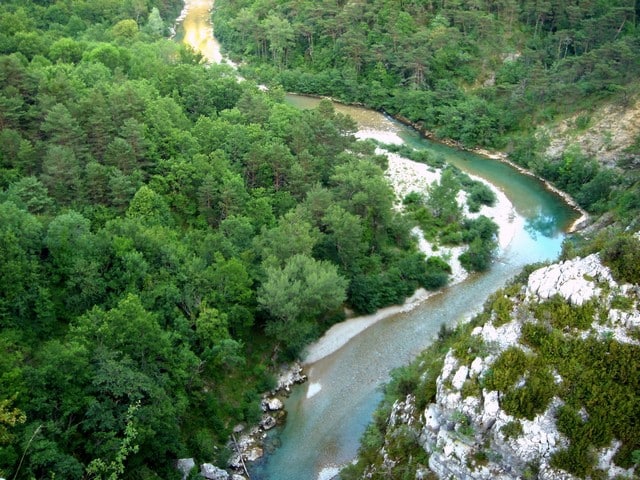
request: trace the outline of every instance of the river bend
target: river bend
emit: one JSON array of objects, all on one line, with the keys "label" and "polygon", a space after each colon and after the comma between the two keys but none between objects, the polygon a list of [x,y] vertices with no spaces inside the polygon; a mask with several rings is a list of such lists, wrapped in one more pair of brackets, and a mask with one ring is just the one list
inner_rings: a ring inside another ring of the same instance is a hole
[{"label": "river bend", "polygon": [[[506,194],[522,220],[510,244],[502,250],[488,273],[472,275],[461,283],[444,289],[410,310],[387,316],[352,338],[335,351],[306,364],[309,381],[295,389],[285,404],[288,414],[286,426],[270,435],[270,441],[280,446],[251,468],[252,480],[328,480],[336,474],[339,468],[355,458],[361,436],[381,398],[381,385],[388,380],[391,369],[408,363],[434,340],[441,325],[452,325],[467,320],[480,310],[487,297],[528,264],[558,258],[565,232],[577,215],[560,197],[546,190],[543,184],[534,178],[521,174],[506,164],[425,140],[414,131],[376,112],[364,108],[336,105],[337,110],[350,114],[358,123],[360,130],[384,142],[392,135],[396,135],[412,147],[428,150],[471,174],[484,178]],[[185,9],[181,17],[182,38],[209,61],[221,62],[220,48],[214,38],[210,18],[213,0],[185,0]],[[319,100],[308,97],[289,96],[288,101],[303,109],[311,107]]]}]

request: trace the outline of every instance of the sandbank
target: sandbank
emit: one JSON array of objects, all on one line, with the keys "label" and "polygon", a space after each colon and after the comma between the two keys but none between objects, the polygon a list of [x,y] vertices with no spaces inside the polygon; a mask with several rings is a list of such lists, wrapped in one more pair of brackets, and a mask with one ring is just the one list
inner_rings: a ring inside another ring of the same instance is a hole
[{"label": "sandbank", "polygon": [[[383,308],[372,314],[351,318],[333,326],[316,342],[307,348],[303,363],[307,365],[312,364],[338,350],[354,337],[372,325],[383,319],[402,312],[410,311],[428,298],[440,292],[419,289],[401,305],[395,305]],[[410,160],[393,153],[385,152],[390,160],[386,174],[399,200],[412,191],[422,192],[427,186],[440,178],[440,171],[421,163]],[[496,194],[496,204],[492,207],[483,206],[478,213],[469,213],[465,208],[465,215],[472,218],[483,214],[491,219],[499,226],[498,243],[501,250],[505,249],[513,239],[517,231],[524,227],[524,219],[516,213],[513,206],[504,193],[485,180],[471,175],[473,179],[486,183]],[[417,239],[419,248],[427,257],[437,255],[447,259],[452,268],[452,273],[449,286],[463,281],[468,275],[458,260],[458,256],[463,252],[465,247],[435,247],[426,240],[420,229],[416,227],[413,232]],[[401,139],[393,133],[387,132],[385,140],[388,143],[402,143]],[[359,132],[359,138],[368,138],[367,132]],[[464,202],[464,194],[458,200]]]}]

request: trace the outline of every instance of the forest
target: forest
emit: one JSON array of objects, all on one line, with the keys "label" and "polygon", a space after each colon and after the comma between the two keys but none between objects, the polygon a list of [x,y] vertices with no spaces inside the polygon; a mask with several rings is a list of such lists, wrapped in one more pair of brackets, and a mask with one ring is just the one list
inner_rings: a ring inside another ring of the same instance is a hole
[{"label": "forest", "polygon": [[[489,203],[493,200],[462,177],[448,173],[436,190],[441,205],[414,197],[405,199],[407,216],[394,209],[394,195],[383,175],[386,160],[371,142],[356,141],[354,122],[323,101],[316,110],[299,110],[284,103],[284,90],[329,95],[394,113],[440,135],[463,143],[507,149],[513,159],[556,182],[594,212],[612,211],[621,222],[636,218],[640,200],[631,150],[624,174],[570,151],[559,162],[544,158],[529,126],[596,101],[628,101],[636,92],[639,63],[635,5],[622,1],[446,1],[307,2],[216,0],[216,32],[233,58],[248,60],[241,73],[250,80],[240,83],[227,65],[202,66],[200,55],[167,38],[183,4],[179,0],[6,0],[0,7],[0,478],[179,478],[172,461],[185,455],[222,464],[230,453],[225,444],[235,424],[260,419],[260,394],[273,387],[275,366],[296,356],[307,342],[344,317],[344,306],[363,313],[401,301],[419,287],[435,289],[447,284],[450,266],[436,257],[425,260],[409,230],[418,223],[432,235],[481,246],[465,263],[469,270],[486,270],[492,255],[494,227],[484,222],[465,222],[451,206],[459,187],[472,188],[474,202]],[[266,78],[275,80],[266,94],[255,86]]]},{"label": "forest", "polygon": [[[394,209],[395,195],[383,175],[386,157],[375,154],[375,144],[355,140],[356,124],[326,101],[313,111],[286,106],[282,87],[262,93],[252,81],[239,82],[229,66],[203,66],[200,55],[167,37],[183,3],[176,1],[15,1],[0,4],[0,467],[0,478],[177,478],[174,460],[187,456],[223,464],[230,453],[225,443],[238,422],[254,423],[261,417],[260,395],[274,386],[274,373],[281,362],[295,358],[303,346],[344,316],[345,305],[359,313],[400,302],[419,287],[434,289],[447,284],[450,267],[440,258],[425,259],[410,232],[417,220]],[[493,225],[445,217],[444,208],[468,179],[453,175],[441,186],[443,211],[415,206],[435,234],[446,223],[458,243],[475,242],[478,261],[467,260],[469,270],[487,269],[495,245]],[[473,201],[493,202],[480,189]]]},{"label": "forest", "polygon": [[276,80],[288,91],[326,95],[389,112],[440,138],[452,139],[467,147],[486,147],[505,151],[513,161],[549,179],[576,198],[585,209],[599,214],[612,209],[629,221],[639,206],[637,168],[638,138],[619,163],[634,174],[621,175],[614,169],[602,169],[597,159],[569,150],[559,159],[547,159],[543,153],[549,139],[535,133],[536,126],[574,115],[578,116],[573,129],[579,132],[589,125],[589,111],[603,103],[628,107],[638,95],[637,77],[640,72],[640,42],[637,26],[640,7],[632,0],[598,0],[578,1],[556,0],[443,0],[405,1],[373,0],[364,2],[324,1],[217,0],[214,15],[216,32],[232,59],[247,62],[242,73],[265,82]]}]

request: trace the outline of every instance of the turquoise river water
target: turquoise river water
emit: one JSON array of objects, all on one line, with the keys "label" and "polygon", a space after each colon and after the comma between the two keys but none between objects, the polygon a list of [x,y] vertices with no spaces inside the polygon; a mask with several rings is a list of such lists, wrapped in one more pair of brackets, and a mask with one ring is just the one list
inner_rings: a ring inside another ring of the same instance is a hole
[{"label": "turquoise river water", "polygon": [[[285,403],[288,414],[286,425],[270,436],[275,449],[261,461],[252,466],[251,475],[253,480],[323,480],[332,478],[340,467],[353,460],[356,455],[360,438],[382,396],[380,388],[388,379],[391,369],[408,363],[433,341],[442,324],[453,325],[470,318],[479,311],[487,297],[520,271],[525,264],[556,259],[566,231],[578,215],[557,195],[549,191],[536,179],[519,173],[509,165],[428,141],[413,130],[371,110],[336,104],[336,109],[352,116],[362,129],[379,136],[383,142],[390,132],[399,136],[412,147],[429,150],[469,173],[482,177],[503,191],[513,204],[518,215],[524,219],[509,246],[502,250],[489,272],[471,276],[461,283],[447,288],[426,300],[410,311],[387,316],[354,337],[336,351],[305,366],[310,381],[297,387]],[[309,97],[290,95],[287,102],[303,108],[313,107],[319,100]]]}]

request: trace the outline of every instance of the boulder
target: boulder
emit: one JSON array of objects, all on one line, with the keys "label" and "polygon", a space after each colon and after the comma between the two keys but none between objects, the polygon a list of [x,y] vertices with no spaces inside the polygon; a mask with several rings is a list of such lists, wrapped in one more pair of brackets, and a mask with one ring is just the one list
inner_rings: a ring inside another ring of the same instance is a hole
[{"label": "boulder", "polygon": [[270,398],[265,401],[267,407],[269,411],[277,411],[283,409],[284,405],[282,401],[278,398],[274,397]]},{"label": "boulder", "polygon": [[205,479],[212,480],[229,480],[229,473],[209,463],[201,464],[201,469],[200,473]]},{"label": "boulder", "polygon": [[276,419],[273,416],[269,415],[263,415],[262,419],[260,423],[261,427],[265,430],[269,430],[275,427],[277,422],[276,423]]},{"label": "boulder", "polygon": [[264,452],[262,448],[257,446],[250,449],[245,452],[244,457],[245,461],[252,462],[256,461],[264,455]]},{"label": "boulder", "polygon": [[461,390],[465,381],[466,381],[469,370],[467,366],[463,365],[457,371],[454,376],[452,380],[452,384],[453,388],[457,390]]},{"label": "boulder", "polygon": [[426,409],[424,414],[425,418],[424,423],[426,428],[433,432],[437,432],[439,430],[440,426],[439,416],[437,408],[435,404],[430,404],[428,408]]},{"label": "boulder", "polygon": [[584,258],[578,258],[552,265],[536,270],[529,276],[528,287],[528,292],[543,300],[548,299],[558,294],[575,305],[582,305],[601,291],[595,281],[611,282],[612,278],[608,269],[601,264],[597,253]]}]

